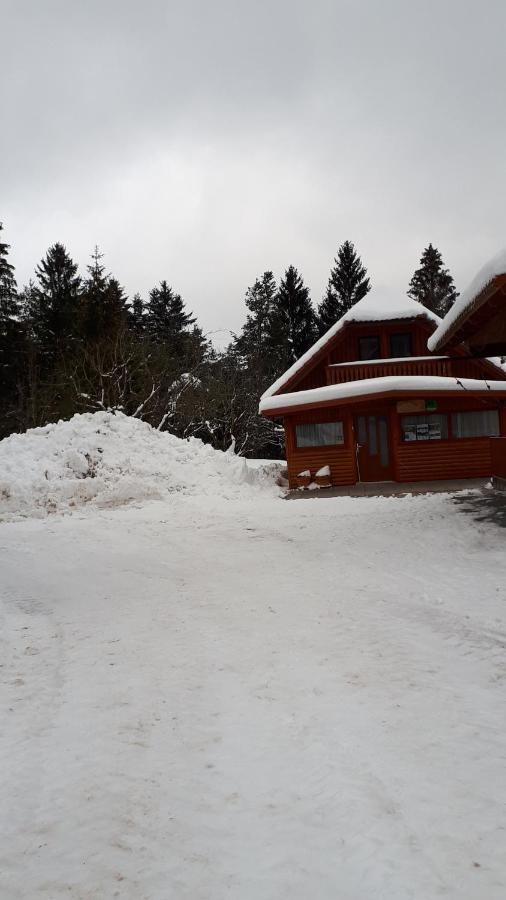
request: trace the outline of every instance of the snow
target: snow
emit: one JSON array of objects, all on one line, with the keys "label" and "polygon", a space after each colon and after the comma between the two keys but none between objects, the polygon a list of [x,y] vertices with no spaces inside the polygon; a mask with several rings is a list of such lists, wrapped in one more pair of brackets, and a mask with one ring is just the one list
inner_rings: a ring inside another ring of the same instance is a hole
[{"label": "snow", "polygon": [[349,361],[338,363],[334,363],[330,364],[330,368],[334,368],[362,366],[381,364],[416,362],[431,360],[435,360],[448,359],[448,356],[443,356],[429,355],[431,356],[426,356],[387,358]]},{"label": "snow", "polygon": [[255,469],[263,469],[266,467],[273,467],[278,469],[287,465],[285,460],[262,459],[260,458],[248,458],[246,460],[248,469],[252,468]]},{"label": "snow", "polygon": [[311,473],[309,469],[307,469],[303,471],[299,473],[298,472],[298,477],[302,477],[306,478],[311,476]]},{"label": "snow", "polygon": [[447,495],[406,498],[344,498],[286,501],[246,486],[226,500],[219,491],[162,493],[162,499],[108,510],[88,503],[70,514],[0,524],[0,587],[1,685],[0,776],[2,780],[0,894],[6,900],[103,900],[222,900],[227,897],[243,900],[433,900],[502,900],[506,895],[504,828],[506,733],[504,727],[504,654],[506,626],[506,560],[503,531],[486,520],[477,521]]},{"label": "snow", "polygon": [[506,273],[506,248],[504,248],[487,262],[479,271],[466,289],[457,299],[436,330],[428,340],[428,346],[430,350],[437,348],[444,339],[459,318],[465,316],[474,301],[495,277]]},{"label": "snow", "polygon": [[315,474],[315,477],[321,477],[330,476],[330,469],[329,465],[325,465],[319,469]]},{"label": "snow", "polygon": [[410,392],[415,397],[417,392],[464,391],[481,391],[485,390],[506,392],[506,381],[460,378],[441,376],[385,376],[348,382],[284,394],[262,399],[259,407],[261,413],[270,413],[280,409],[296,407],[335,400],[337,404],[341,400],[380,393]]},{"label": "snow", "polygon": [[182,440],[164,432],[159,432],[146,423],[120,413],[99,412],[74,416],[70,421],[63,421],[0,441],[0,519],[38,515],[43,516],[56,510],[71,510],[89,503],[100,506],[114,506],[180,492],[203,495],[212,494],[231,498],[261,490],[271,490],[280,464],[250,464],[242,458],[215,450],[196,439]]},{"label": "snow", "polygon": [[363,299],[359,301],[346,313],[304,354],[263,393],[261,400],[273,396],[331,340],[342,329],[345,324],[353,322],[370,322],[409,319],[422,316],[437,325],[442,321],[439,317],[416,301],[406,296],[398,296],[388,297],[370,292]]}]

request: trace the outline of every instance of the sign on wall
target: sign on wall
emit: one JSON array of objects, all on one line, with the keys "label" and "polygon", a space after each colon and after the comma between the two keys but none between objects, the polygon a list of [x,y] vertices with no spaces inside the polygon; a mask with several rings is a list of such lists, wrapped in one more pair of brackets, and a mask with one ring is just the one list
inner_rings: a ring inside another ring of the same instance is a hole
[{"label": "sign on wall", "polygon": [[397,412],[402,413],[412,413],[430,411],[436,411],[438,407],[437,400],[433,399],[414,398],[406,400],[398,401],[396,405]]}]

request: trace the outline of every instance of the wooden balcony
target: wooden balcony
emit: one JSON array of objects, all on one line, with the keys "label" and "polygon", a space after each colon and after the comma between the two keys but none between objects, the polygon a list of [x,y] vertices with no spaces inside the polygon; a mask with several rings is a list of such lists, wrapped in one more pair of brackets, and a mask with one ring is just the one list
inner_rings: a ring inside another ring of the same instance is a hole
[{"label": "wooden balcony", "polygon": [[467,358],[435,357],[412,357],[400,359],[386,359],[328,365],[326,369],[327,385],[336,384],[372,378],[387,376],[450,376],[464,378],[473,378],[480,377],[474,360]]}]

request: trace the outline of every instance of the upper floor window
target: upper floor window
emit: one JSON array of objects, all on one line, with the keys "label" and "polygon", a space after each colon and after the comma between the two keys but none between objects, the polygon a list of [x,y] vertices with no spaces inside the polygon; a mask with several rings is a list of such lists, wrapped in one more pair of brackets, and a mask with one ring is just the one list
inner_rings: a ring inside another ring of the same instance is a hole
[{"label": "upper floor window", "polygon": [[408,357],[412,357],[412,337],[410,333],[395,333],[390,335],[390,356],[393,358]]},{"label": "upper floor window", "polygon": [[359,337],[359,360],[372,360],[381,358],[380,344],[380,340],[379,336]]}]

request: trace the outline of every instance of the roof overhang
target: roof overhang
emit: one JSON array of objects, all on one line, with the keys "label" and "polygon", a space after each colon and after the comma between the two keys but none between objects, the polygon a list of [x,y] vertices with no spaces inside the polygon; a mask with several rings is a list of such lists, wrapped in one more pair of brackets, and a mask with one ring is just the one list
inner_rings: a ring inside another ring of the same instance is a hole
[{"label": "roof overhang", "polygon": [[435,353],[448,350],[452,346],[465,343],[471,355],[477,357],[495,356],[506,354],[506,273],[495,276],[469,303],[465,305],[459,315],[453,319],[450,311],[447,316],[433,334],[429,342],[430,349]]},{"label": "roof overhang", "polygon": [[[267,398],[261,404],[259,413],[268,418],[278,418],[304,411],[353,405],[362,405],[373,401],[393,399],[424,398],[430,399],[444,397],[448,398],[463,397],[479,398],[498,401],[506,399],[506,381],[483,381],[464,379],[440,378],[440,382],[425,386],[410,385],[381,384],[381,382],[401,381],[401,379],[388,379],[376,378],[374,388],[369,389],[364,386],[364,390],[359,392],[352,387],[362,383],[351,382],[333,387],[352,389],[348,391],[330,391],[327,387]],[[455,382],[450,386],[448,382]]]}]

